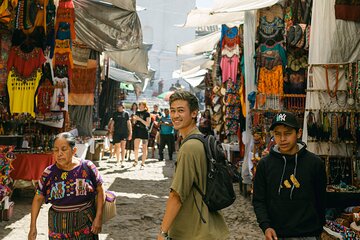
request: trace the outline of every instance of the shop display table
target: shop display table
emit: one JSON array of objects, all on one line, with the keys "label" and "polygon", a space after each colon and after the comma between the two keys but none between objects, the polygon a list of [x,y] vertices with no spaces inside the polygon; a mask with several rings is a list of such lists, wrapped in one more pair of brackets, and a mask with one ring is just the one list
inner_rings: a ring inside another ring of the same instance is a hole
[{"label": "shop display table", "polygon": [[24,180],[28,181],[39,180],[45,168],[50,165],[54,163],[53,157],[52,153],[32,154],[17,153],[16,155],[16,159],[12,162],[14,169],[10,174],[13,180]]},{"label": "shop display table", "polygon": [[90,147],[90,153],[94,154],[92,153],[96,152],[93,150],[95,149],[94,144],[94,139],[90,138],[87,142],[83,143],[76,143],[77,152],[76,153],[77,157],[82,158],[80,159],[85,159],[87,155],[89,147]]},{"label": "shop display table", "polygon": [[360,193],[358,192],[327,192],[326,195],[326,207],[329,208],[345,208],[351,206],[357,206],[359,205],[360,197]]}]

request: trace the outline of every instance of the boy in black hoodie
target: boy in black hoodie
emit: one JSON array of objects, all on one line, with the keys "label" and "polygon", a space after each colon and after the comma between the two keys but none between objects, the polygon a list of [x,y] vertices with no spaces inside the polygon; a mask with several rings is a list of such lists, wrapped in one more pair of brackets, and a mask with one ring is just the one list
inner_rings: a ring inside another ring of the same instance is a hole
[{"label": "boy in black hoodie", "polygon": [[314,154],[306,150],[306,144],[298,141],[302,134],[302,131],[294,114],[287,112],[280,112],[274,118],[270,130],[272,130],[276,144],[270,151],[270,154],[265,157],[258,163],[257,170],[254,181],[253,202],[254,210],[260,227],[264,232],[266,240],[287,239],[296,240],[294,239],[312,240],[319,239],[325,220],[325,204],[326,182],[326,174],[324,164],[320,158]]}]

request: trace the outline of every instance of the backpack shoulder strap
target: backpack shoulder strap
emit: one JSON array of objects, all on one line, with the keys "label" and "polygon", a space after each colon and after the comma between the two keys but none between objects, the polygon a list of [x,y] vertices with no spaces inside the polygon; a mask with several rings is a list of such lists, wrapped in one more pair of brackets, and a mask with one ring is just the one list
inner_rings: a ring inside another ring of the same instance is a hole
[{"label": "backpack shoulder strap", "polygon": [[215,136],[210,135],[208,136],[206,136],[202,134],[193,134],[189,136],[182,141],[181,145],[185,143],[187,141],[192,139],[196,139],[202,142],[204,146],[205,151],[207,159],[211,160],[213,157],[210,145],[210,138]]}]

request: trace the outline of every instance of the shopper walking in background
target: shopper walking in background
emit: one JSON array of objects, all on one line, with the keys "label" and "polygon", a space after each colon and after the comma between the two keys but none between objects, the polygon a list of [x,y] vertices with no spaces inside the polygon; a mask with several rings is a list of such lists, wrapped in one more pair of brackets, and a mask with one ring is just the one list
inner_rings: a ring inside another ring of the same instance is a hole
[{"label": "shopper walking in background", "polygon": [[142,169],[145,165],[144,166],[146,158],[147,160],[148,148],[148,140],[149,136],[148,132],[148,128],[150,125],[151,120],[150,119],[150,114],[148,111],[147,103],[144,101],[140,102],[139,103],[139,109],[134,116],[134,119],[135,123],[133,136],[134,138],[134,150],[135,158],[133,166],[135,167],[137,165],[138,161],[138,157],[139,151],[140,141],[142,141],[142,160],[141,167]]},{"label": "shopper walking in background", "polygon": [[[131,152],[134,151],[134,138],[132,137],[131,139],[126,141],[126,150],[125,159],[126,157],[128,161],[131,161]],[[138,109],[138,107],[137,103],[134,102],[131,107],[131,108],[128,113],[129,113],[131,126],[132,132],[134,132],[134,128],[135,124],[134,116],[136,113]]]},{"label": "shopper walking in background", "polygon": [[153,111],[151,113],[151,122],[149,130],[149,140],[148,147],[151,148],[151,155],[153,159],[155,156],[155,145],[156,143],[159,150],[159,146],[156,142],[156,138],[159,132],[159,122],[162,116],[161,112],[159,112],[159,108],[158,105],[155,104],[153,107]]},{"label": "shopper walking in background", "polygon": [[173,154],[175,146],[174,129],[170,116],[169,108],[168,110],[167,108],[164,110],[165,114],[160,120],[160,138],[159,157],[159,161],[163,161],[164,157],[163,152],[166,144],[168,148],[169,160],[173,160]]},{"label": "shopper walking in background", "polygon": [[326,182],[326,174],[324,164],[320,158],[306,149],[306,144],[297,141],[302,136],[302,131],[295,115],[288,112],[280,112],[274,118],[270,130],[272,130],[276,145],[270,149],[270,153],[259,161],[254,180],[254,187],[253,204],[255,213],[259,224],[265,235],[266,240],[280,239],[303,240],[317,240],[322,232],[325,221],[325,204]]},{"label": "shopper walking in background", "polygon": [[[118,165],[119,163],[122,168],[124,167],[123,162],[125,158],[125,148],[126,142],[127,140],[131,140],[132,136],[132,128],[130,120],[129,115],[124,109],[124,106],[122,102],[117,103],[117,110],[118,111],[114,112],[109,124],[109,129],[113,136],[113,141],[112,141],[115,146],[115,152],[117,163]],[[121,163],[120,160],[120,152],[121,154]]]},{"label": "shopper walking in background", "polygon": [[[37,219],[41,206],[43,202],[52,204],[48,214],[49,239],[98,239],[98,233],[100,233],[102,228],[102,211],[105,198],[104,191],[102,186],[103,180],[96,167],[91,161],[80,159],[75,157],[76,150],[75,143],[75,138],[71,133],[65,132],[57,135],[55,138],[53,154],[55,163],[44,170],[35,194],[32,205],[30,230],[28,236],[28,240],[34,240],[37,236]],[[95,207],[95,198],[97,195],[97,204]]]},{"label": "shopper walking in background", "polygon": [[[173,239],[195,239],[218,240],[227,239],[228,235],[228,230],[221,212],[210,212],[206,204],[203,203],[202,197],[194,186],[196,184],[204,193],[207,176],[207,160],[203,143],[195,139],[190,139],[181,146],[177,156],[177,163],[170,190],[169,198],[167,202],[166,209],[157,239],[161,240],[169,237]],[[184,139],[193,134],[201,134],[196,125],[196,120],[199,109],[198,99],[192,94],[186,91],[179,91],[171,95],[170,100],[170,112],[171,118],[174,128],[178,130]],[[203,223],[199,212],[201,212],[206,223]]]}]

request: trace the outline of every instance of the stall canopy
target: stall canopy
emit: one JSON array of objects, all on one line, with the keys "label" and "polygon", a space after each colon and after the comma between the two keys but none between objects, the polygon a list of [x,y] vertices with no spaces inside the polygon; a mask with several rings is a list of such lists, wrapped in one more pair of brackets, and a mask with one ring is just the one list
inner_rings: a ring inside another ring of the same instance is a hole
[{"label": "stall canopy", "polygon": [[184,44],[180,45],[177,46],[177,54],[180,55],[189,55],[196,54],[204,52],[211,51],[215,48],[216,44],[218,43],[221,36],[221,31],[217,31],[196,39]]},{"label": "stall canopy", "polygon": [[[136,11],[135,0],[131,9],[129,9],[131,4],[126,4],[119,0],[118,1],[112,0],[112,4],[105,1],[89,0],[74,0],[76,20],[75,30],[78,38],[92,48],[100,52],[107,51],[122,50],[126,50],[138,48],[142,47],[142,38],[141,23]],[[125,8],[117,7],[117,5],[125,7]]]},{"label": "stall canopy", "polygon": [[126,83],[133,83],[131,84],[137,83],[141,83],[141,81],[139,77],[133,72],[126,71],[118,68],[110,67],[109,68],[109,78],[116,81]]},{"label": "stall canopy", "polygon": [[149,48],[143,44],[143,40],[140,20],[137,13],[135,0],[106,0],[102,1],[96,0],[73,0],[76,11],[75,10],[76,19],[75,30],[78,38],[91,48],[99,52],[110,51],[113,59],[120,65],[131,71],[146,73],[148,72],[148,52]]},{"label": "stall canopy", "polygon": [[181,25],[183,27],[193,27],[206,26],[213,25],[226,24],[237,22],[242,23],[244,20],[244,11],[253,10],[264,8],[275,4],[280,0],[226,0],[228,1],[220,0],[215,0],[212,9],[194,9],[189,12],[185,24]]},{"label": "stall canopy", "polygon": [[209,59],[210,58],[206,55],[199,55],[201,56],[197,56],[189,58],[188,58],[182,61],[181,66],[181,70],[182,72],[186,72],[194,68],[195,67],[200,66],[200,70],[201,69],[211,68],[214,63],[214,61]]}]

